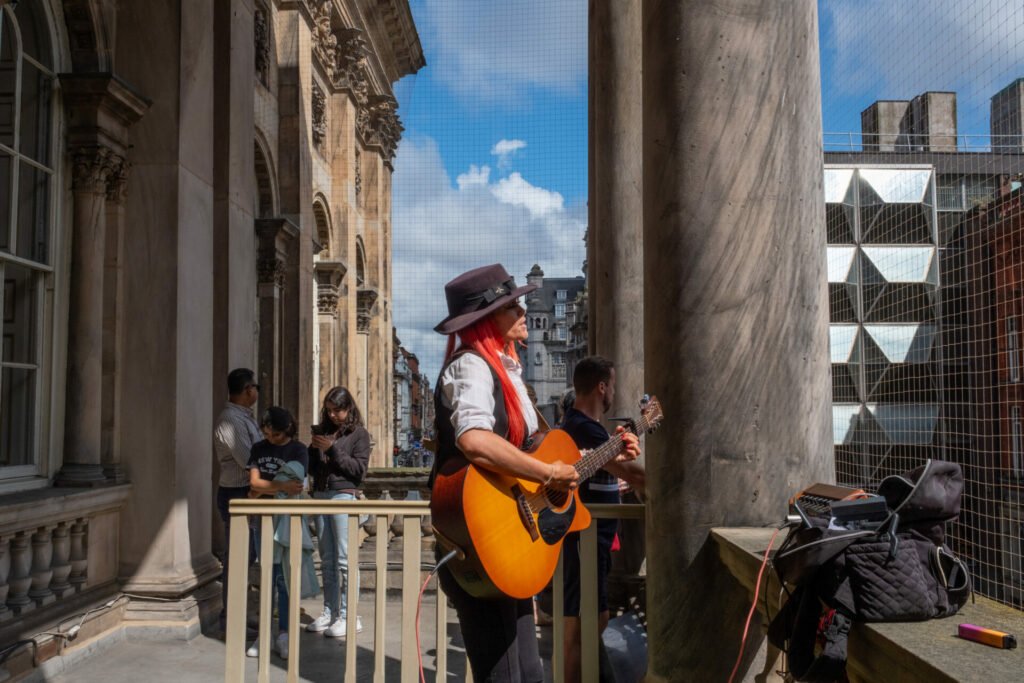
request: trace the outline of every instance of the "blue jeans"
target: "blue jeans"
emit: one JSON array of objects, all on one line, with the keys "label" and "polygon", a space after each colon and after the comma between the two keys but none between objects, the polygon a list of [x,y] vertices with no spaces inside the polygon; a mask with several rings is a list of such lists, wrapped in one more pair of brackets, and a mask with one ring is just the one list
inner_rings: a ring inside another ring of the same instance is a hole
[{"label": "blue jeans", "polygon": [[[343,514],[323,515],[317,525],[320,536],[319,543],[325,607],[329,609],[332,619],[347,616],[348,541],[348,514]],[[329,491],[321,491],[314,494],[316,499],[343,500],[355,500],[354,494]],[[359,589],[358,563],[353,569],[356,593]]]}]

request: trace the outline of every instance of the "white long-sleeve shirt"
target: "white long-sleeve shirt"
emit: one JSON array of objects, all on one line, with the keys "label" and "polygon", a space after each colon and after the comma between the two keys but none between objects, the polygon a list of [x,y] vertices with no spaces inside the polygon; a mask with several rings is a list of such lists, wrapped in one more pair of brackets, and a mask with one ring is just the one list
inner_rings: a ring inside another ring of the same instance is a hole
[{"label": "white long-sleeve shirt", "polygon": [[[447,367],[441,378],[442,399],[452,411],[451,421],[457,438],[470,429],[482,429],[493,431],[495,420],[494,386],[491,371],[485,360],[476,354],[466,353],[460,356]],[[532,434],[538,430],[537,416],[522,379],[522,367],[518,362],[503,354],[498,355],[515,389],[526,425],[526,434]]]}]

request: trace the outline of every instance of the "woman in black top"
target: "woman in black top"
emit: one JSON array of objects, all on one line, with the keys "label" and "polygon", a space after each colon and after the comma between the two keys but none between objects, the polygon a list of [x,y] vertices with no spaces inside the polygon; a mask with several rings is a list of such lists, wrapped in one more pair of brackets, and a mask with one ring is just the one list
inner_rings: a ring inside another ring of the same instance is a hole
[{"label": "woman in black top", "polygon": [[[310,470],[314,480],[314,498],[334,500],[355,500],[367,469],[371,447],[369,434],[363,426],[360,413],[350,392],[345,387],[333,387],[325,396],[319,425],[314,425],[310,449]],[[308,632],[323,632],[330,637],[344,637],[346,633],[348,558],[348,514],[324,515],[318,528],[322,529],[319,547],[323,577],[324,605],[322,614],[306,627]],[[358,565],[352,569],[358,594]],[[362,631],[361,620],[357,615],[356,632]]]}]

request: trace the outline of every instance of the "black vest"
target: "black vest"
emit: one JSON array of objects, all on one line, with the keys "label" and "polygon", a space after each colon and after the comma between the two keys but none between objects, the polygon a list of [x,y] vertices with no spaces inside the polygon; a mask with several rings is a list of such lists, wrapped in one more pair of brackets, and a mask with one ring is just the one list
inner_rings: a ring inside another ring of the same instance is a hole
[{"label": "black vest", "polygon": [[[474,351],[464,349],[455,353],[449,361],[443,366],[436,383],[434,395],[435,417],[435,427],[437,443],[437,451],[431,478],[432,485],[434,475],[443,464],[453,456],[464,457],[456,444],[455,430],[451,421],[453,411],[444,404],[441,378],[449,365],[462,355],[468,353],[483,358]],[[487,365],[491,373],[493,385],[494,413],[495,423],[493,429],[495,433],[507,439],[508,431],[508,417],[499,377],[493,368]]]}]

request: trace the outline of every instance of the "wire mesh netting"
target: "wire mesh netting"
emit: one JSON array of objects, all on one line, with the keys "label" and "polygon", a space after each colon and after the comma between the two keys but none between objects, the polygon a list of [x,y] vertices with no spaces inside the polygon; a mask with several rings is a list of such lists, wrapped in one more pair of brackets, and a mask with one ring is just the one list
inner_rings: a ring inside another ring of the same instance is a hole
[{"label": "wire mesh netting", "polygon": [[[1021,178],[1024,159],[1024,6],[1017,2],[819,1],[824,147],[824,181],[833,394],[834,451],[838,483],[872,489],[887,475],[904,473],[932,457],[959,462],[967,478],[962,514],[951,535],[955,550],[970,560],[980,593],[1023,608],[1021,487],[1024,465],[1021,407],[1024,397],[1021,340],[1024,300],[1020,244],[1024,236]],[[468,268],[501,261],[520,283],[529,278],[543,287],[527,303],[530,343],[521,353],[527,380],[550,418],[570,382],[573,361],[586,353],[587,109],[587,2],[468,3],[445,0],[411,3],[429,65],[395,87],[406,129],[396,161],[393,190],[394,320],[402,349],[400,364],[410,360],[424,381],[432,385],[442,361],[445,339],[431,329],[446,315],[443,284]],[[400,462],[431,429],[427,419],[414,426],[396,398],[396,448]]]},{"label": "wire mesh netting", "polygon": [[931,458],[954,461],[962,465],[967,482],[961,516],[952,531],[952,546],[970,561],[978,590],[983,594],[1022,608],[1022,525],[1020,496],[1022,476],[1020,317],[1023,309],[1020,242],[1024,234],[1021,176],[1024,166],[1024,5],[1014,2],[826,2],[819,3],[822,70],[834,432],[837,478],[841,484],[872,489],[887,475],[904,473]]}]

